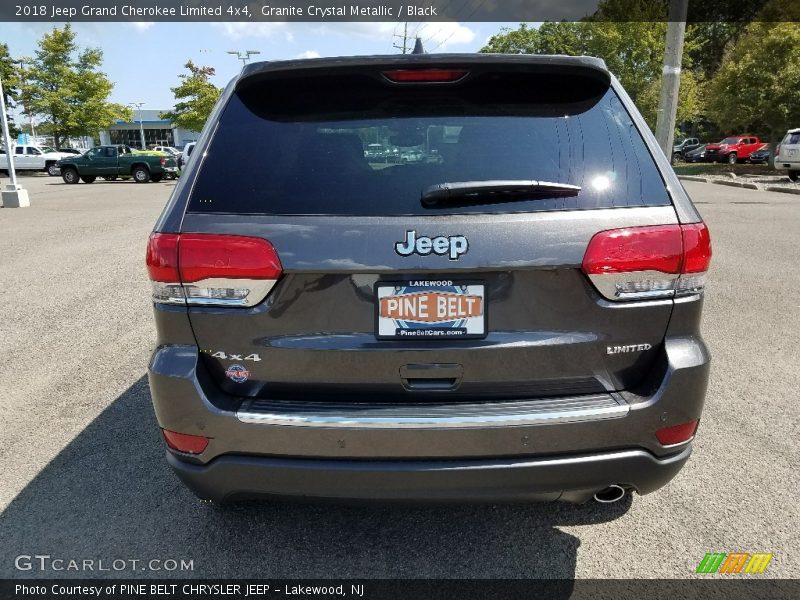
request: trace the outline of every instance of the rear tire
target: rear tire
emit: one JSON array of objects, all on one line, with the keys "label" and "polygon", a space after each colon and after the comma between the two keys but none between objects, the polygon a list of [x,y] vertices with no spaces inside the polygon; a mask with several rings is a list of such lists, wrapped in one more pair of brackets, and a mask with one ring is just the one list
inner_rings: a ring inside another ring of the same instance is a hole
[{"label": "rear tire", "polygon": [[163,177],[163,175],[161,174],[154,174],[156,175],[151,175],[150,180],[151,181],[157,183],[161,181]]},{"label": "rear tire", "polygon": [[673,155],[673,162],[677,163],[678,162],[682,162],[683,160],[683,155],[679,152],[675,152]]},{"label": "rear tire", "polygon": [[47,164],[46,169],[45,169],[49,176],[56,176],[60,175],[60,168],[56,166],[56,163],[51,163]]},{"label": "rear tire", "polygon": [[75,184],[79,183],[80,179],[77,170],[73,168],[62,169],[61,175],[64,182],[68,184]]},{"label": "rear tire", "polygon": [[96,180],[96,176],[81,176],[80,179],[85,183],[90,184],[94,182]]},{"label": "rear tire", "polygon": [[728,155],[727,160],[728,164],[734,165],[737,164],[738,158],[737,153],[733,152]]},{"label": "rear tire", "polygon": [[793,171],[791,170],[787,172],[789,179],[793,182],[795,182],[800,181],[800,171]]},{"label": "rear tire", "polygon": [[136,183],[147,183],[151,178],[150,174],[147,168],[142,166],[138,166],[133,169],[132,174],[133,178]]}]

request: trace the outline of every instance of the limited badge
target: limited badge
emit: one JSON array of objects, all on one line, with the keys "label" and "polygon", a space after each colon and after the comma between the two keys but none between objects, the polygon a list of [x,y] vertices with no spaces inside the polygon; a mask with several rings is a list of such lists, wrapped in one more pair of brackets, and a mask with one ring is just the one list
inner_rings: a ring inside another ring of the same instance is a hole
[{"label": "limited badge", "polygon": [[227,369],[225,373],[227,377],[236,383],[243,383],[247,381],[250,375],[250,371],[244,367],[238,364],[234,364]]}]

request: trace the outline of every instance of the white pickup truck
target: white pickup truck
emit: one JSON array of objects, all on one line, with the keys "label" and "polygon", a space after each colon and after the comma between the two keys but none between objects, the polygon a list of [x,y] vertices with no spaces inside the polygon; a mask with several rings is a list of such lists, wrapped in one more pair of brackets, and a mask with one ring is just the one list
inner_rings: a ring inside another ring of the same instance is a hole
[{"label": "white pickup truck", "polygon": [[[60,175],[60,169],[55,165],[59,160],[73,156],[73,154],[60,152],[46,146],[22,145],[13,146],[14,154],[14,166],[17,171],[27,170],[44,171],[52,176],[56,176]],[[5,148],[0,148],[0,171],[7,172],[8,168],[8,162]]]}]

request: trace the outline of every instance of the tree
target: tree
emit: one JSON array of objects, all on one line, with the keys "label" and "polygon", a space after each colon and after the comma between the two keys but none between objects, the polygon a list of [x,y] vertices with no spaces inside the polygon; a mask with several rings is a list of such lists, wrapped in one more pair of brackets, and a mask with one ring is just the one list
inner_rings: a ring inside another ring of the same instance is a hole
[{"label": "tree", "polygon": [[167,119],[179,127],[194,131],[201,131],[221,93],[221,89],[210,82],[210,77],[215,76],[215,68],[206,66],[197,66],[190,59],[184,66],[190,73],[179,74],[181,81],[179,85],[171,89],[177,102],[173,110],[161,114],[161,119]]},{"label": "tree", "polygon": [[584,43],[582,38],[583,24],[572,22],[544,22],[538,29],[530,27],[523,22],[517,30],[512,30],[507,27],[502,28],[499,34],[492,36],[480,52],[487,53],[522,54],[560,54],[577,55],[583,53]]},{"label": "tree", "polygon": [[758,21],[749,24],[737,42],[726,51],[722,64],[709,86],[708,113],[726,132],[757,131],[774,137],[800,122],[800,25],[796,22],[772,22]]},{"label": "tree", "polygon": [[23,75],[22,96],[27,104],[26,109],[41,117],[52,126],[54,144],[58,149],[66,137],[96,135],[100,129],[107,127],[118,119],[131,120],[131,111],[124,106],[107,101],[114,86],[105,73],[99,70],[102,63],[102,50],[94,48],[79,49],[76,43],[76,35],[68,23],[63,29],[55,28],[41,38],[36,55]]},{"label": "tree", "polygon": [[[665,47],[667,0],[603,0],[595,13],[579,22],[545,22],[536,30],[523,24],[516,30],[505,29],[491,38],[482,51],[549,54],[586,55],[602,58],[640,109],[651,128],[655,126]],[[687,73],[683,78],[679,101],[679,122],[696,118],[701,113],[703,80]],[[691,68],[691,55],[687,52],[697,44],[687,41],[683,69]]]},{"label": "tree", "polygon": [[[19,72],[15,65],[15,61],[10,55],[8,45],[4,43],[0,43],[0,80],[2,80],[4,100],[8,110],[14,107],[19,98]],[[9,113],[8,117],[9,133],[14,138],[19,132],[14,122],[11,114]]]},{"label": "tree", "polygon": [[[679,98],[676,119],[677,126],[686,123],[696,123],[704,114],[705,84],[692,70],[683,70],[681,74]],[[651,130],[655,129],[660,98],[661,80],[659,78],[652,81],[639,96],[637,103],[637,107],[648,124]]]}]

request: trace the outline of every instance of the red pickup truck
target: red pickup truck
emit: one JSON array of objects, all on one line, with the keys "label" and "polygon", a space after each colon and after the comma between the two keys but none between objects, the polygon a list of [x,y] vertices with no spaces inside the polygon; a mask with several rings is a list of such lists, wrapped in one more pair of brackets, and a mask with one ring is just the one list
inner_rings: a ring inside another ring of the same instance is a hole
[{"label": "red pickup truck", "polygon": [[717,144],[707,144],[705,151],[705,157],[707,162],[727,162],[730,164],[735,164],[739,161],[743,161],[750,157],[752,153],[761,148],[764,143],[756,136],[746,135],[733,136],[727,137]]}]

